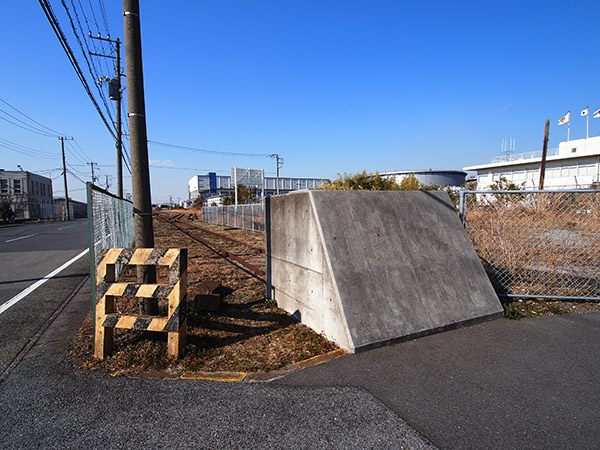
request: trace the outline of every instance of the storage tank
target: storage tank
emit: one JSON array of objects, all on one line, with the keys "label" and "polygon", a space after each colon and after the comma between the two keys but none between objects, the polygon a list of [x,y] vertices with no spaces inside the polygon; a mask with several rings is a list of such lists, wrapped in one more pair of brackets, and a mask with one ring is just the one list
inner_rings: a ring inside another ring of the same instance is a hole
[{"label": "storage tank", "polygon": [[464,185],[467,174],[466,172],[454,170],[417,170],[415,171],[397,171],[380,173],[382,176],[391,177],[395,177],[397,183],[399,183],[406,177],[412,174],[414,174],[420,183],[424,185],[436,185],[440,187],[452,186],[457,187]]}]

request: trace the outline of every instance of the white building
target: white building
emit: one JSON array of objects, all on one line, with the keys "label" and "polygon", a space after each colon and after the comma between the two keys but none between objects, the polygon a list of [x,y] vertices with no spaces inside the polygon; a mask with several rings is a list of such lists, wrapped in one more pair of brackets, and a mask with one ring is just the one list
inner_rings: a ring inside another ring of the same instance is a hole
[{"label": "white building", "polygon": [[[544,189],[571,189],[588,188],[599,181],[600,169],[600,136],[590,138],[560,142],[559,147],[547,150],[546,166],[544,180]],[[487,189],[503,177],[508,181],[522,186],[526,189],[537,189],[539,185],[541,161],[541,151],[507,155],[493,158],[491,163],[464,167],[463,171],[477,171],[477,176],[478,189]]]},{"label": "white building", "polygon": [[54,217],[52,183],[51,179],[31,172],[22,170],[16,171],[8,171],[0,168],[0,198],[4,197],[9,199],[13,210],[17,219],[46,219]]}]

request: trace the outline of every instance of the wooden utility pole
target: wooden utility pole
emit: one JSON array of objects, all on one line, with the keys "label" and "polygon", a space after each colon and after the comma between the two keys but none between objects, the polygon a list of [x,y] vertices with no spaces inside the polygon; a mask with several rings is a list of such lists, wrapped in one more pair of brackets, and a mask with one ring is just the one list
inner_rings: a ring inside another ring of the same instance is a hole
[{"label": "wooden utility pole", "polygon": [[[126,71],[128,95],[128,112],[130,136],[131,166],[133,199],[135,244],[136,248],[154,248],[149,168],[144,93],[141,39],[139,8],[139,0],[123,0],[124,30],[124,36]],[[156,283],[156,273],[155,266],[139,266],[138,275],[138,282],[145,284],[151,284]],[[150,315],[158,315],[158,299],[144,298],[143,313]]]},{"label": "wooden utility pole", "polygon": [[64,187],[65,191],[65,199],[66,219],[70,221],[70,212],[68,192],[67,175],[66,162],[64,146],[64,140],[73,140],[73,137],[57,137],[61,141],[63,168]]},{"label": "wooden utility pole", "polygon": [[544,139],[543,141],[542,156],[540,169],[539,188],[541,190],[543,190],[544,183],[545,171],[547,152],[549,133],[550,120],[547,118],[545,125]]}]

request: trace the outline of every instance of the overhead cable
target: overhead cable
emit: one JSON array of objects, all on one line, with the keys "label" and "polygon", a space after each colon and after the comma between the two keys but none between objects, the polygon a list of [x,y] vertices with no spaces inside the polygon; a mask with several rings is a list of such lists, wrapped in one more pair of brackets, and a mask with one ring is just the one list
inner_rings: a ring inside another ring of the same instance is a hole
[{"label": "overhead cable", "polygon": [[211,150],[204,149],[191,147],[183,146],[161,142],[148,140],[148,143],[151,144],[163,147],[182,150],[191,152],[211,154],[217,155],[228,156],[255,157],[268,157],[271,155],[267,154],[246,153],[238,152],[231,152]]},{"label": "overhead cable", "polygon": [[38,0],[48,20],[60,43],[75,71],[87,94],[100,116],[109,132],[116,141],[116,135],[103,113],[95,99],[71,48],[70,47],[54,13],[48,1],[46,0]]}]

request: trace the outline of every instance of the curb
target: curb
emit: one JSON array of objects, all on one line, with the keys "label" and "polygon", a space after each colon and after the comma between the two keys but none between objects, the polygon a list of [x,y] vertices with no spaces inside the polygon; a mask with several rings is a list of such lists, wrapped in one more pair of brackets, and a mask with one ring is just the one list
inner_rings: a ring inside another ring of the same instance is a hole
[{"label": "curb", "polygon": [[249,383],[268,382],[285,376],[291,373],[328,362],[343,356],[348,353],[342,349],[338,349],[328,353],[310,358],[299,362],[293,363],[280,370],[271,372],[187,372],[180,376],[179,379],[188,380],[198,380],[224,382],[245,382]]},{"label": "curb", "polygon": [[219,371],[211,372],[207,371],[195,372],[185,372],[178,376],[174,373],[160,372],[155,372],[148,374],[137,374],[132,376],[125,370],[118,370],[109,374],[111,377],[130,376],[133,378],[155,378],[189,380],[195,380],[221,382],[231,382],[258,383],[269,382],[274,380],[304,369],[326,363],[348,354],[344,349],[337,349],[325,354],[316,356],[299,362],[293,363],[280,370],[269,372],[250,372],[228,371]]}]

